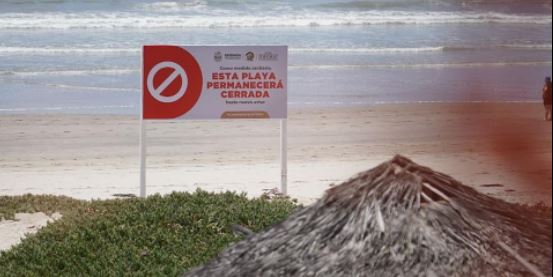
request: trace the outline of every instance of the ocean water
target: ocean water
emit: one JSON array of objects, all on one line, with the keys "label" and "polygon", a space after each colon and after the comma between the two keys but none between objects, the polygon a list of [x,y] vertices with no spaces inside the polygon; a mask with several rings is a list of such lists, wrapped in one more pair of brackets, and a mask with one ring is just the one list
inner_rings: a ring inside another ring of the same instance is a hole
[{"label": "ocean water", "polygon": [[381,103],[493,101],[539,101],[543,79],[552,73],[552,1],[540,0],[367,0],[363,1],[349,0],[175,0],[171,1],[149,0],[1,0],[0,5],[0,113],[23,113],[46,112],[139,114],[141,46],[147,44],[204,45],[289,45],[289,103],[291,107],[364,105]]}]

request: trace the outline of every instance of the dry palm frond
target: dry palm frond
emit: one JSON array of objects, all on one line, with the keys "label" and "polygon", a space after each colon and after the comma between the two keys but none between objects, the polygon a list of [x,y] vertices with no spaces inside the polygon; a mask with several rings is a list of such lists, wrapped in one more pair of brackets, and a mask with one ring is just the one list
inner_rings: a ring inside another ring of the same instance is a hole
[{"label": "dry palm frond", "polygon": [[208,264],[189,272],[184,276],[195,277],[234,276],[238,277],[259,276],[477,276],[551,276],[551,221],[537,218],[527,209],[479,193],[447,176],[418,165],[403,157],[396,157],[391,161],[365,172],[342,184],[328,190],[323,198],[311,206],[297,212],[283,222],[233,245]]}]

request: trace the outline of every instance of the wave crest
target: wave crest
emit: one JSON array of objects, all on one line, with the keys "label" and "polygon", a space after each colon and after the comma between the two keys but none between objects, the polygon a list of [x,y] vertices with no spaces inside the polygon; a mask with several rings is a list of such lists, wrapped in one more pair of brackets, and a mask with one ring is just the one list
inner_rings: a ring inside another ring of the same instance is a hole
[{"label": "wave crest", "polygon": [[160,12],[164,13],[171,12],[197,11],[205,10],[208,4],[206,0],[191,0],[193,1],[181,2],[156,2],[152,3],[140,4],[137,8],[144,11],[149,12]]},{"label": "wave crest", "polygon": [[397,11],[375,12],[334,12],[330,13],[318,12],[309,13],[303,12],[276,14],[266,13],[259,15],[227,13],[229,11],[212,11],[208,14],[185,15],[181,14],[160,14],[156,15],[131,12],[74,13],[8,13],[0,15],[0,29],[125,29],[180,28],[200,27],[213,28],[238,27],[303,27],[357,25],[415,24],[471,24],[486,23],[509,24],[552,24],[552,16],[538,15],[518,15],[495,13],[440,12],[401,12]]},{"label": "wave crest", "polygon": [[[483,47],[459,46],[439,46],[417,47],[377,47],[355,48],[289,48],[289,53],[317,53],[340,54],[382,54],[405,53],[443,52],[454,51],[468,51],[487,50],[506,49],[534,51],[547,50],[553,49],[552,44],[509,44],[507,45],[494,45]],[[141,48],[82,48],[76,47],[72,48],[32,47],[0,47],[0,55],[68,55],[137,55],[141,53]]]}]

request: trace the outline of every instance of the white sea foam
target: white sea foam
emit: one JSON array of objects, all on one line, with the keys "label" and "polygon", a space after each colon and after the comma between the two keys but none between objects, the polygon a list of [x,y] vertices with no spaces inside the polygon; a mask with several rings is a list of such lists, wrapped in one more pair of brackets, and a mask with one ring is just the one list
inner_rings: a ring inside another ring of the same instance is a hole
[{"label": "white sea foam", "polygon": [[269,13],[256,14],[224,11],[211,11],[205,14],[158,14],[134,12],[43,13],[8,13],[0,14],[0,29],[120,29],[125,28],[136,29],[210,27],[214,28],[225,27],[241,27],[312,26],[360,25],[409,24],[465,24],[484,23],[527,24],[552,24],[552,16],[540,15],[518,15],[497,13],[457,12],[416,12],[394,11],[324,12],[290,12],[281,14]]},{"label": "white sea foam", "polygon": [[516,49],[520,49],[541,50],[551,50],[553,49],[553,45],[551,44],[510,44],[506,45],[503,45],[503,48]]},{"label": "white sea foam", "polygon": [[103,55],[108,54],[139,54],[142,50],[139,48],[93,48],[71,47],[5,47],[0,47],[0,55],[22,54],[49,55],[74,54],[80,55],[91,54],[99,54]]},{"label": "white sea foam", "polygon": [[[402,64],[292,64],[288,66],[292,70],[302,69],[321,70],[345,70],[368,69],[430,69],[453,68],[497,67],[520,66],[543,66],[552,65],[553,63],[549,61],[530,61],[526,62],[485,62],[463,63],[424,63]],[[126,68],[119,69],[94,69],[72,70],[54,70],[32,71],[18,71],[0,70],[0,77],[23,77],[21,78],[48,76],[64,77],[81,76],[92,76],[99,75],[110,76],[136,74],[140,73],[140,69]],[[116,91],[132,91],[132,88],[127,88],[115,89],[110,87],[106,88],[98,87],[72,87],[65,85],[54,85],[46,84],[49,86],[55,86],[61,88],[80,88],[97,90]]]},{"label": "white sea foam", "polygon": [[200,11],[205,10],[208,4],[206,0],[191,0],[193,1],[181,2],[158,2],[142,4],[138,5],[138,9],[148,12],[177,12],[196,11]]},{"label": "white sea foam", "polygon": [[138,69],[85,69],[81,70],[53,70],[31,71],[18,71],[0,70],[0,76],[28,77],[43,76],[61,76],[66,77],[77,76],[100,75],[109,75],[107,76],[120,75],[137,74],[141,71]]},{"label": "white sea foam", "polygon": [[[128,55],[138,54],[141,52],[141,48],[88,48],[70,47],[64,48],[46,47],[42,48],[38,47],[0,47],[0,55],[5,54],[25,54],[48,55],[73,54],[77,54],[81,55],[90,54],[111,55],[112,54],[130,54]],[[292,53],[362,53],[370,54],[373,53],[403,53],[430,52],[443,51],[445,47],[427,47],[401,48],[397,47],[391,48],[376,47],[374,48],[291,48],[288,50]]]},{"label": "white sea foam", "polygon": [[[552,44],[510,44],[508,45],[489,45],[485,47],[453,46],[406,47],[373,47],[351,48],[289,48],[290,53],[317,53],[340,54],[345,54],[349,53],[356,54],[378,54],[409,53],[432,52],[455,51],[464,51],[490,49],[490,50],[499,49],[539,50],[552,50]],[[0,46],[0,55],[94,55],[138,55],[142,51],[140,47],[118,48],[101,48],[79,47],[22,47]]]},{"label": "white sea foam", "polygon": [[380,53],[407,53],[430,52],[439,52],[444,50],[444,47],[425,47],[403,48],[396,47],[392,48],[377,47],[373,48],[290,48],[289,51],[293,53],[295,52],[298,53],[359,53],[363,54]]},{"label": "white sea foam", "polygon": [[110,87],[88,86],[71,85],[63,84],[45,84],[46,86],[51,87],[63,89],[67,89],[83,91],[107,92],[109,93],[116,92],[136,92],[140,90],[136,88],[126,88]]},{"label": "white sea foam", "polygon": [[535,62],[486,62],[464,63],[428,63],[406,64],[347,64],[317,65],[290,65],[289,69],[306,69],[329,70],[345,70],[368,69],[431,69],[454,68],[464,68],[487,67],[496,67],[519,66],[531,66],[552,65],[552,62]]}]

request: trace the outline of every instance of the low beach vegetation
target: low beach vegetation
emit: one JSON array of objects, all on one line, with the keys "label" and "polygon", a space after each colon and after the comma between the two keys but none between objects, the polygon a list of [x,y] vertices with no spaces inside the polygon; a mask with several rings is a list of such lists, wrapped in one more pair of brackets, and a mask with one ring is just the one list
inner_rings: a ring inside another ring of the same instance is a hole
[{"label": "low beach vegetation", "polygon": [[84,201],[66,197],[25,195],[12,197],[4,196],[0,197],[0,218],[13,219],[16,213],[44,212],[48,214],[59,212],[63,217],[41,229],[38,233],[27,236],[21,243],[4,252],[0,252],[0,276],[178,276],[188,269],[201,264],[211,259],[230,244],[243,239],[243,235],[236,232],[234,226],[240,226],[255,232],[262,230],[284,219],[298,207],[295,202],[287,198],[280,197],[249,199],[245,195],[227,192],[216,194],[197,190],[195,193],[174,193],[164,196],[154,195],[144,199],[131,197],[123,199]]}]

